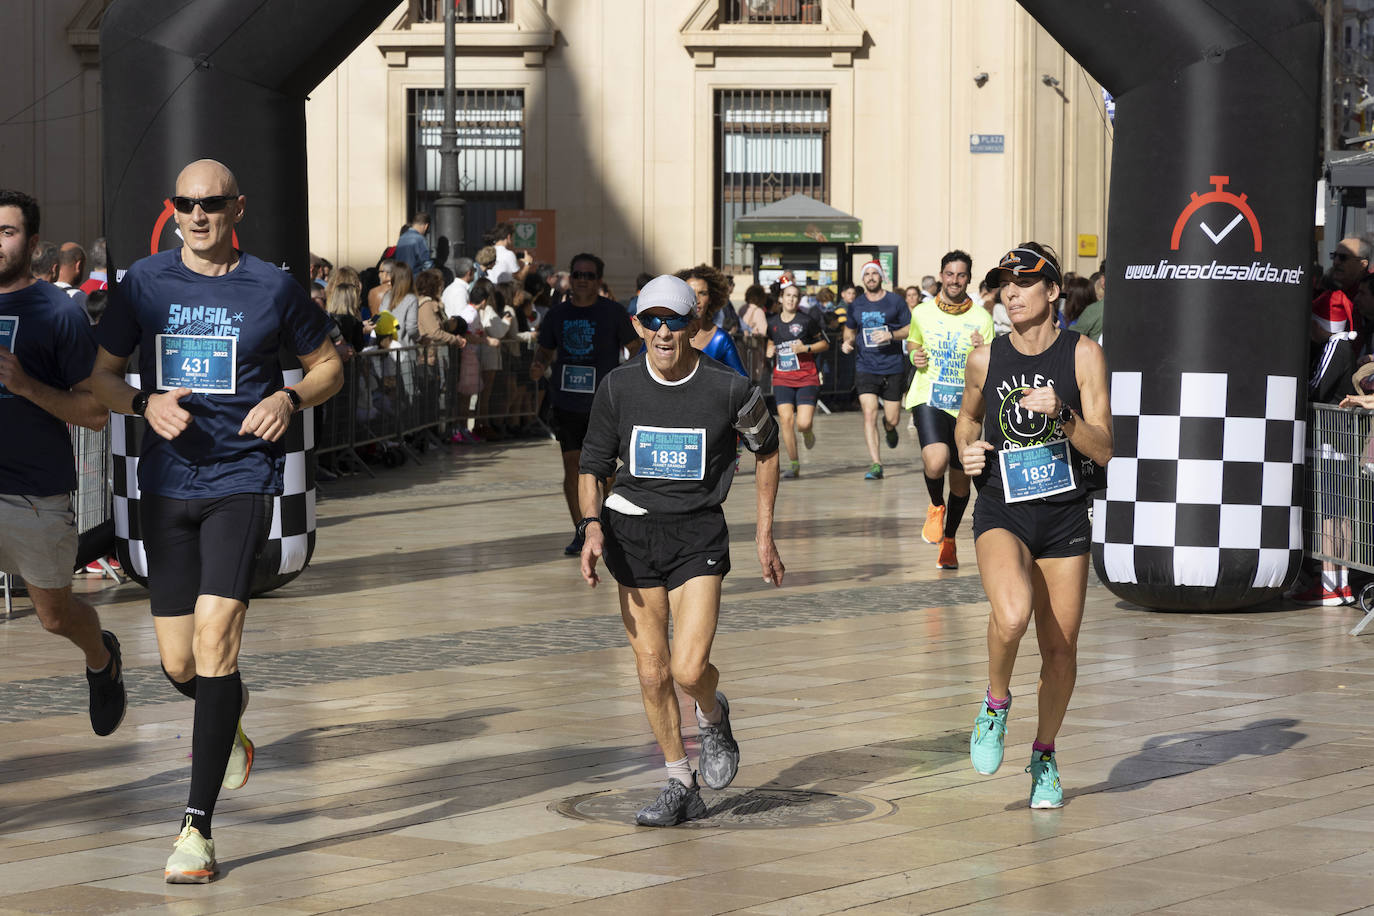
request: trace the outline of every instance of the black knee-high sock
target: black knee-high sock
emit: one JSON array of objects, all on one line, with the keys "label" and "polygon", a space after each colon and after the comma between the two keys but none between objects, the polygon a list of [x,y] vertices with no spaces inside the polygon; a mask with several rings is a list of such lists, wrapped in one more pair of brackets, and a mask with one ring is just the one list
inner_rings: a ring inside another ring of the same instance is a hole
[{"label": "black knee-high sock", "polygon": [[934,478],[923,474],[924,479],[928,490],[931,505],[936,506],[941,506],[945,505],[944,492],[944,480],[943,476]]},{"label": "black knee-high sock", "polygon": [[211,822],[217,798],[223,781],[239,720],[242,698],[241,676],[237,671],[230,675],[219,677],[197,676],[194,724],[192,743],[192,776],[186,813],[192,817],[192,823],[207,840],[211,837]]},{"label": "black knee-high sock", "polygon": [[166,678],[177,691],[188,698],[195,699],[196,695],[196,679],[194,675],[190,680],[184,682],[180,682],[174,679],[163,666],[162,671]]},{"label": "black knee-high sock", "polygon": [[970,500],[970,493],[961,496],[951,491],[949,496],[947,509],[944,522],[944,537],[949,538],[954,537]]}]

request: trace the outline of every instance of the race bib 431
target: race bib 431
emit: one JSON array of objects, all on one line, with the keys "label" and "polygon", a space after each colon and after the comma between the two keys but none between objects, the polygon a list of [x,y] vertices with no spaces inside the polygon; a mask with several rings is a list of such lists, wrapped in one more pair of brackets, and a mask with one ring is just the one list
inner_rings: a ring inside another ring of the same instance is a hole
[{"label": "race bib 431", "polygon": [[236,390],[236,338],[229,337],[159,334],[156,338],[157,358],[157,385],[160,391],[183,388],[196,392],[212,394],[233,394]]}]

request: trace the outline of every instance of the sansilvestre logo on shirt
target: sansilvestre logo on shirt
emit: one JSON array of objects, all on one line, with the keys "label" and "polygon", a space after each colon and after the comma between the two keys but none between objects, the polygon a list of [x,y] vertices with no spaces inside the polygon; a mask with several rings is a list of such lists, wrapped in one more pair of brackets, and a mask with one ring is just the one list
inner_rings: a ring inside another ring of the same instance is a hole
[{"label": "sansilvestre logo on shirt", "polygon": [[231,314],[229,309],[218,306],[195,306],[189,307],[174,303],[168,306],[168,316],[163,333],[197,336],[239,337],[241,325],[245,317],[243,312],[235,312]]}]

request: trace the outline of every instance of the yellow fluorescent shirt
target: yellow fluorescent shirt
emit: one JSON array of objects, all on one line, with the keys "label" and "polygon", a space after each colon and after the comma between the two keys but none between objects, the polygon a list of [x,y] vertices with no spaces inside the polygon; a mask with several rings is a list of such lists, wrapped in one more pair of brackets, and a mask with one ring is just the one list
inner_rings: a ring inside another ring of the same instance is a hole
[{"label": "yellow fluorescent shirt", "polygon": [[928,366],[917,370],[903,403],[909,409],[921,404],[929,404],[944,410],[952,416],[957,416],[962,400],[967,356],[974,346],[972,334],[977,331],[986,346],[994,337],[993,317],[975,302],[971,308],[959,315],[951,315],[941,310],[935,300],[920,303],[913,311],[908,338],[909,343],[924,348]]}]

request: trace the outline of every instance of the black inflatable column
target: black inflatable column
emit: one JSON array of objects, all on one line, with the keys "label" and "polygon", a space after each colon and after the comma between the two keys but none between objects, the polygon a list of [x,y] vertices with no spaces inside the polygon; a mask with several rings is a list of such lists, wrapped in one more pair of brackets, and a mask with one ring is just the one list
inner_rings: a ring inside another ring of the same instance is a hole
[{"label": "black inflatable column", "polygon": [[1204,611],[1245,607],[1275,596],[1295,575],[1302,553],[1300,474],[1304,448],[1307,345],[1321,43],[1320,25],[1311,4],[1300,0],[1115,0],[1021,0],[1022,5],[1116,98],[1103,340],[1111,380],[1115,446],[1106,489],[1094,503],[1093,559],[1098,574],[1116,595],[1147,607]]},{"label": "black inflatable column", "polygon": [[[247,199],[246,215],[235,230],[239,248],[293,272],[304,285],[309,282],[307,209],[305,96],[396,7],[395,0],[194,0],[114,0],[101,26],[102,123],[104,152],[104,222],[112,264],[125,267],[142,257],[179,245],[170,202],[175,177],[184,165],[199,158],[216,158],[233,170]],[[277,503],[271,538],[254,586],[255,594],[289,582],[308,562],[314,543],[311,416],[305,411],[287,434],[286,494]],[[138,527],[138,490],[134,472],[143,423],[115,416],[113,433],[117,551],[126,570],[141,582],[146,570]]]}]

